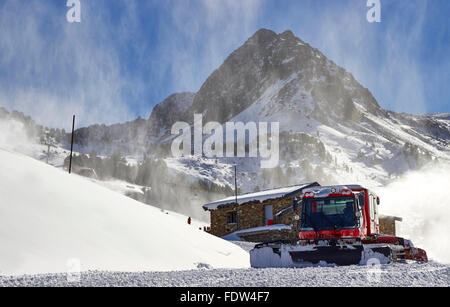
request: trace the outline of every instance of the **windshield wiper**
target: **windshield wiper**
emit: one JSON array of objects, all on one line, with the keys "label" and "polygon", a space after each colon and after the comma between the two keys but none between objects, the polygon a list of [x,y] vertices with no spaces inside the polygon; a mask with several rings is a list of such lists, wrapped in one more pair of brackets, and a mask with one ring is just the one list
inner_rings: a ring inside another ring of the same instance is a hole
[{"label": "windshield wiper", "polygon": [[316,233],[317,236],[318,229],[317,226],[313,223],[311,218],[306,212],[306,210],[303,211],[305,212],[303,212],[306,217],[308,218],[309,222],[313,229]]},{"label": "windshield wiper", "polygon": [[324,211],[320,211],[320,213],[326,222],[333,227],[336,232],[338,229],[337,225],[334,223],[327,217],[326,216],[323,212]]}]

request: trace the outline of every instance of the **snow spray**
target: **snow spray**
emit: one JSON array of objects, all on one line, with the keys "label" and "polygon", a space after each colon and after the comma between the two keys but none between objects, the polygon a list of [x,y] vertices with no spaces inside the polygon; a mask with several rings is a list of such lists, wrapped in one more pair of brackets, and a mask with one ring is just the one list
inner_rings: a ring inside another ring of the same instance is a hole
[{"label": "snow spray", "polygon": [[412,171],[407,173],[401,178],[385,187],[376,190],[377,194],[381,196],[381,206],[380,211],[385,214],[395,215],[403,218],[403,222],[397,223],[398,229],[397,234],[402,237],[411,239],[415,245],[426,250],[430,259],[443,263],[450,264],[450,164],[446,163],[439,164],[426,166],[418,171]]}]

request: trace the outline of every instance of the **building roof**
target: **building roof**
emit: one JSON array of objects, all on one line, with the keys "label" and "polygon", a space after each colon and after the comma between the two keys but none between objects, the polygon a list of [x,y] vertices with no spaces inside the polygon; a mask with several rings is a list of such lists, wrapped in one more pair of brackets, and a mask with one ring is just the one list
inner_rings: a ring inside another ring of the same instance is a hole
[{"label": "building roof", "polygon": [[244,237],[250,235],[262,234],[271,232],[275,231],[279,231],[288,230],[288,231],[292,230],[293,225],[278,224],[274,225],[257,227],[241,230],[235,232],[233,233],[239,237]]},{"label": "building roof", "polygon": [[[301,191],[306,188],[314,187],[320,185],[316,182],[310,183],[303,184],[287,187],[268,190],[240,195],[237,196],[237,204],[240,205],[252,201],[258,201],[262,202],[269,199],[275,199],[284,197],[288,197]],[[203,210],[215,210],[220,207],[224,207],[236,204],[236,197],[232,196],[224,199],[203,205]]]},{"label": "building roof", "polygon": [[380,215],[379,218],[382,219],[390,219],[390,220],[402,222],[403,220],[403,218],[395,216],[384,215]]}]

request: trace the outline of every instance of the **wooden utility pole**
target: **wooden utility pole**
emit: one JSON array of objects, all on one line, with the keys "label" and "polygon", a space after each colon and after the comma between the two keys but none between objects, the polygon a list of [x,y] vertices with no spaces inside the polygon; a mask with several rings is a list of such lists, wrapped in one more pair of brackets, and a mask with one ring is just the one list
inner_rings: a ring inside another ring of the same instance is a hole
[{"label": "wooden utility pole", "polygon": [[[235,176],[235,199],[236,207],[238,206],[237,195],[238,195],[237,188],[237,163],[234,164]],[[239,218],[236,211],[236,217],[237,229],[240,230],[240,225]]]},{"label": "wooden utility pole", "polygon": [[71,173],[72,165],[73,146],[74,140],[74,133],[75,119],[75,115],[73,115],[72,131],[71,140],[71,148],[69,164],[69,174]]},{"label": "wooden utility pole", "polygon": [[238,205],[237,196],[237,164],[234,165],[235,173],[235,201],[236,205]]}]

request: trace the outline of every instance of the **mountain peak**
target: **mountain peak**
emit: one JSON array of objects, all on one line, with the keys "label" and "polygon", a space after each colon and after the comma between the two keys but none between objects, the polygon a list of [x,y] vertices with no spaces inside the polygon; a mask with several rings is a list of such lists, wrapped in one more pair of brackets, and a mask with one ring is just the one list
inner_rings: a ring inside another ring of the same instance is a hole
[{"label": "mountain peak", "polygon": [[261,28],[250,37],[250,40],[255,39],[267,39],[274,38],[278,35],[273,31],[268,29],[262,28]]},{"label": "mountain peak", "polygon": [[300,109],[306,114],[314,115],[321,120],[330,116],[323,110],[328,110],[332,105],[336,117],[353,118],[357,111],[353,104],[354,100],[373,113],[380,109],[374,97],[358,83],[351,74],[328,59],[318,50],[296,37],[292,31],[287,30],[279,34],[267,29],[260,29],[239,48],[233,52],[217,70],[204,83],[197,94],[192,105],[191,112],[203,113],[207,121],[216,121],[222,123],[232,118],[246,109],[266,93],[266,97],[272,91],[277,94],[270,99],[277,108],[285,108]]},{"label": "mountain peak", "polygon": [[279,35],[280,37],[287,38],[296,38],[292,31],[291,30],[287,30],[285,31]]},{"label": "mountain peak", "polygon": [[263,28],[254,33],[247,41],[244,45],[265,46],[277,39],[277,35],[274,31],[266,29]]},{"label": "mountain peak", "polygon": [[277,40],[277,39],[282,41],[287,40],[295,40],[303,43],[303,41],[296,37],[292,31],[291,30],[287,30],[279,34],[277,34],[273,31],[268,29],[262,28],[256,32],[248,39],[247,44],[256,45],[267,45]]},{"label": "mountain peak", "polygon": [[299,43],[307,45],[304,41],[294,35],[294,34],[291,30],[287,30],[282,33],[278,35],[278,39],[279,38],[283,40],[294,41],[297,43]]}]

